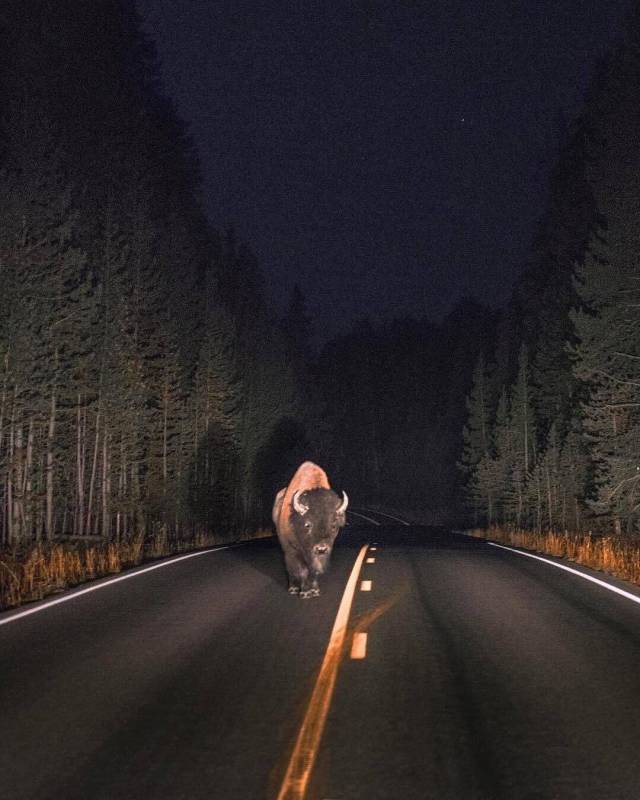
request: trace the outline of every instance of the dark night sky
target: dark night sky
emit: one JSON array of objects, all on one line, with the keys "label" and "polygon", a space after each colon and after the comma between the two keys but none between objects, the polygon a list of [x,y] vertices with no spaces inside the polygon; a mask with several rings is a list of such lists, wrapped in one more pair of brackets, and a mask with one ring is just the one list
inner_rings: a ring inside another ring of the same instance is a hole
[{"label": "dark night sky", "polygon": [[359,317],[384,318],[409,311],[437,318],[465,293],[495,304],[506,300],[516,275],[522,270],[537,219],[542,211],[547,178],[557,150],[561,114],[574,117],[593,66],[622,27],[631,0],[529,0],[337,1],[295,3],[248,0],[137,0],[161,56],[165,86],[189,125],[202,159],[206,205],[216,227],[232,225],[257,254],[276,301],[281,304],[296,280],[304,291],[321,335],[335,333]]}]

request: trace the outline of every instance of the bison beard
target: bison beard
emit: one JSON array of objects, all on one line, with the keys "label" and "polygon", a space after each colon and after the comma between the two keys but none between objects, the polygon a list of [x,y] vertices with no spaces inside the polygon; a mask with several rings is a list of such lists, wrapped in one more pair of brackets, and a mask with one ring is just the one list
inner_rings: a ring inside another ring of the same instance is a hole
[{"label": "bison beard", "polygon": [[289,579],[289,594],[298,594],[304,599],[319,595],[318,578],[327,569],[334,541],[339,530],[345,523],[345,512],[349,501],[345,492],[342,499],[331,490],[326,474],[321,468],[310,462],[305,462],[299,467],[288,486],[280,490],[276,496],[273,509],[273,520],[284,556],[285,564]]}]

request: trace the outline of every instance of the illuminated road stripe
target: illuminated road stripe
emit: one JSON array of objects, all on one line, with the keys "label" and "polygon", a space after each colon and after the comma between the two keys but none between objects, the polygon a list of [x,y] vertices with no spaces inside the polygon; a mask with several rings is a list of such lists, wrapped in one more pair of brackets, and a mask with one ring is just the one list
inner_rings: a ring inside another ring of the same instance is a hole
[{"label": "illuminated road stripe", "polygon": [[115,577],[76,591],[72,589],[70,593],[45,602],[37,606],[17,613],[5,618],[0,619],[0,626],[8,624],[17,620],[40,612],[49,608],[75,599],[83,595],[102,589],[106,587],[176,563],[188,559],[246,544],[242,542],[218,547],[213,549],[200,551],[179,556]]},{"label": "illuminated road stripe", "polygon": [[354,633],[352,642],[351,655],[351,659],[357,660],[366,658],[367,633],[363,632]]},{"label": "illuminated road stripe", "polygon": [[349,577],[338,611],[323,662],[303,721],[288,766],[277,800],[303,800],[315,760],[329,709],[344,645],[348,621],[353,598],[359,575],[368,545],[364,545],[360,550]]},{"label": "illuminated road stripe", "polygon": [[489,545],[540,561],[575,575],[583,579],[598,585],[610,591],[634,602],[640,605],[640,597],[597,578],[591,576],[563,564],[558,563],[537,555],[519,550],[493,542],[487,541]]},{"label": "illuminated road stripe", "polygon": [[361,584],[361,591],[371,591],[372,581],[370,580],[363,580]]},{"label": "illuminated road stripe", "polygon": [[363,514],[350,510],[346,513],[351,514],[360,517],[368,521],[377,526],[381,526],[381,523]]},{"label": "illuminated road stripe", "polygon": [[377,549],[377,547],[376,546],[372,546],[368,549],[372,552],[376,551]]},{"label": "illuminated road stripe", "polygon": [[366,559],[366,563],[368,564],[372,564],[376,561],[375,557],[370,557]]}]

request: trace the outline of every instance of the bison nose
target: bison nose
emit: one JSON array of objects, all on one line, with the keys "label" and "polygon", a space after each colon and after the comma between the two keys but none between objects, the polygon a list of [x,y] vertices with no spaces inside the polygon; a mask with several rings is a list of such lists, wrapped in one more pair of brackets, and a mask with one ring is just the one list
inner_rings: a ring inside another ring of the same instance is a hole
[{"label": "bison nose", "polygon": [[321,544],[317,544],[314,548],[315,553],[319,555],[323,555],[329,552],[329,548],[327,545]]}]

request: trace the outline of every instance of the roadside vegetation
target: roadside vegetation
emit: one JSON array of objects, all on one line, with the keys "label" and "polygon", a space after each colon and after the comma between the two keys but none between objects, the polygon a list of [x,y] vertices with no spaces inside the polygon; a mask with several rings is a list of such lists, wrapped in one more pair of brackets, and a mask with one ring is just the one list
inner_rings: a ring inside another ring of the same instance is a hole
[{"label": "roadside vegetation", "polygon": [[514,528],[494,526],[490,528],[473,529],[466,532],[478,538],[489,539],[503,544],[535,551],[560,558],[565,558],[587,567],[607,573],[640,586],[640,536],[628,537],[598,536],[590,533],[582,534],[573,534],[565,532],[519,530]]},{"label": "roadside vegetation", "polygon": [[[40,600],[47,596],[93,579],[105,577],[159,558],[228,543],[230,541],[210,533],[198,533],[190,538],[169,536],[166,531],[157,531],[151,537],[139,534],[120,542],[106,541],[100,537],[84,537],[80,540],[33,544],[22,548],[18,547],[0,552],[0,610],[17,606],[29,601]],[[259,529],[235,537],[234,542],[271,536],[271,529]]]}]

